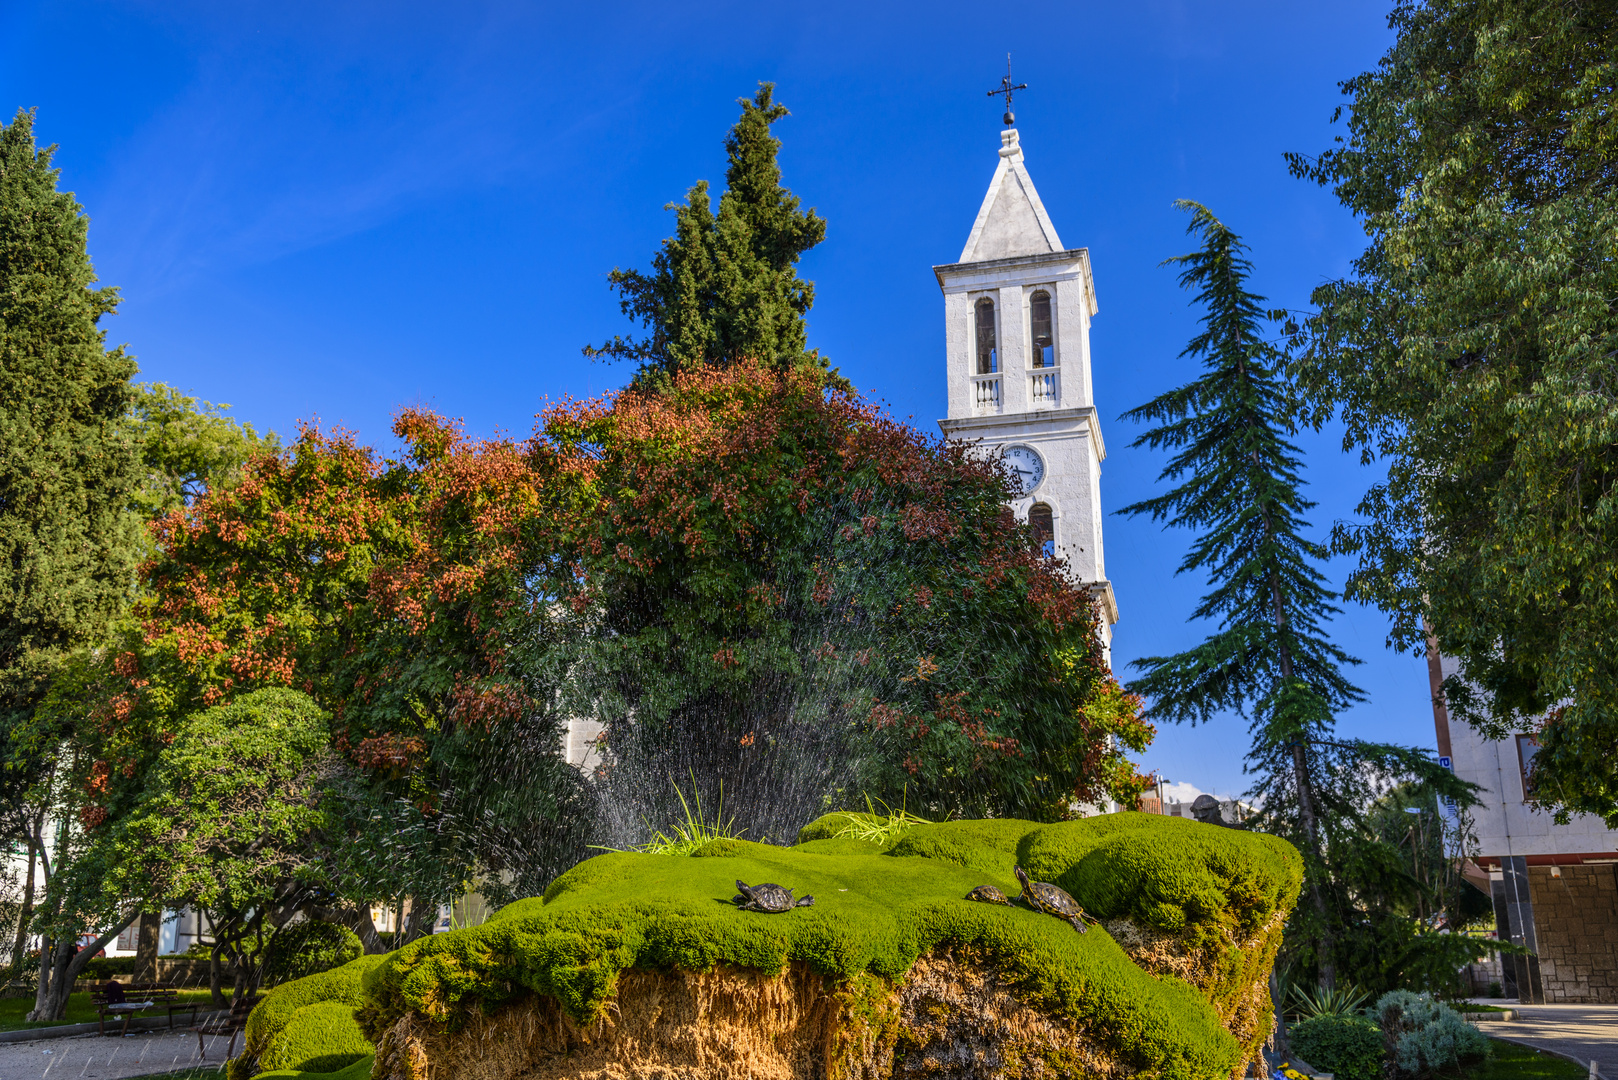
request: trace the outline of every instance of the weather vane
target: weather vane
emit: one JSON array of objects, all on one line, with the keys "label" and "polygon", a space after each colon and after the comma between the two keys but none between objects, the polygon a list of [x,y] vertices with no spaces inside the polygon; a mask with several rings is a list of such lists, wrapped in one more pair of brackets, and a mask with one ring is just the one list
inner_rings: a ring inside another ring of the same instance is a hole
[{"label": "weather vane", "polygon": [[1000,87],[987,92],[987,96],[993,97],[1003,94],[1006,100],[1006,111],[1003,118],[1005,125],[1009,127],[1014,123],[1015,119],[1012,109],[1013,92],[1029,88],[1026,83],[1013,85],[1011,78],[1011,60],[1009,52],[1007,58],[1007,72]]}]

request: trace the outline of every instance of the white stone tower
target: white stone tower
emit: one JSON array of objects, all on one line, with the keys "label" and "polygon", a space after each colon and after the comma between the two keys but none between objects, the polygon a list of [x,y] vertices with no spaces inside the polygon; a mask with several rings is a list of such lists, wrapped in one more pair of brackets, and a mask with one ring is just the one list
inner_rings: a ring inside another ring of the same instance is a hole
[{"label": "white stone tower", "polygon": [[1021,496],[1011,506],[1020,519],[1029,520],[1068,565],[1076,580],[1093,585],[1103,605],[1103,639],[1110,647],[1111,625],[1118,620],[1116,601],[1105,571],[1099,478],[1105,451],[1092,394],[1089,327],[1098,309],[1087,248],[1064,249],[1028,174],[1015,128],[1003,131],[999,163],[958,263],[933,267],[945,300],[948,418],[939,422],[946,438],[977,441],[988,451],[1002,453],[1022,482]]}]

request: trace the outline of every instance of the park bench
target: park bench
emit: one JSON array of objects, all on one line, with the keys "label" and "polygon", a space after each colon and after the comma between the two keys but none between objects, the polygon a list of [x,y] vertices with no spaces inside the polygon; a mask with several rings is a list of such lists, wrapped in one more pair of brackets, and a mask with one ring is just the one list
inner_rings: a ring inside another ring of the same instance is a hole
[{"label": "park bench", "polygon": [[194,1024],[198,1007],[197,1002],[182,1002],[178,1000],[178,990],[166,984],[150,983],[121,984],[114,981],[108,983],[102,991],[91,994],[91,1001],[97,1011],[99,1033],[105,1035],[105,1021],[108,1016],[122,1016],[123,1022],[118,1034],[126,1034],[135,1015],[148,1009],[164,1009],[167,1013],[171,1030],[175,1025],[175,1013],[189,1011]]},{"label": "park bench", "polygon": [[233,1056],[236,1036],[245,1029],[249,1013],[262,998],[256,994],[242,998],[232,1005],[228,1015],[207,1020],[193,1028],[198,1037],[199,1047],[198,1054],[200,1060],[206,1060],[205,1045],[206,1036],[229,1035],[229,1041],[225,1057],[227,1060]]}]

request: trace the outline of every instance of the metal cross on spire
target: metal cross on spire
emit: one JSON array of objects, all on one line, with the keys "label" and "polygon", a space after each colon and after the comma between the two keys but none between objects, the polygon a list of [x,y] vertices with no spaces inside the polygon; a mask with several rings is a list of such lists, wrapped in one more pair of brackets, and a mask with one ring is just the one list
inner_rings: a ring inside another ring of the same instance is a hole
[{"label": "metal cross on spire", "polygon": [[1007,72],[1000,87],[987,92],[987,96],[993,97],[1003,94],[1006,100],[1006,111],[1003,118],[1005,125],[1009,127],[1014,124],[1015,118],[1012,109],[1013,92],[1029,88],[1026,83],[1013,85],[1011,77],[1011,58],[1008,52],[1007,59]]}]

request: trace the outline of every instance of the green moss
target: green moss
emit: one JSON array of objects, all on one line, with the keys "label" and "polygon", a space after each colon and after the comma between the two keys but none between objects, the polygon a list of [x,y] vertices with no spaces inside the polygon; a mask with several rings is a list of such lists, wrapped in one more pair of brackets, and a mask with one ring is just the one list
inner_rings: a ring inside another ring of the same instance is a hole
[{"label": "green moss", "polygon": [[370,1080],[374,1057],[369,1054],[344,1068],[331,1072],[312,1072],[286,1069],[257,1073],[253,1080],[271,1080],[271,1078],[297,1078],[297,1080]]},{"label": "green moss", "polygon": [[[387,957],[379,955],[361,957],[338,968],[283,984],[272,989],[250,1015],[245,1030],[245,1053],[262,1058],[301,1008],[320,1003],[339,1003],[351,1010],[365,1003],[364,980],[367,972],[379,967]],[[360,1030],[356,1022],[354,1031]]]},{"label": "green moss", "polygon": [[[945,945],[968,946],[992,957],[1028,1002],[1087,1025],[1146,1075],[1181,1078],[1227,1075],[1241,1054],[1207,1000],[1186,982],[1147,975],[1099,928],[1081,936],[1051,916],[964,901],[969,889],[988,882],[1016,892],[1012,866],[1019,860],[1040,880],[1057,881],[1099,915],[1127,915],[1204,934],[1228,925],[1258,927],[1295,900],[1302,871],[1295,851],[1272,838],[1151,815],[1121,814],[1054,825],[1008,820],[920,825],[899,835],[885,853],[835,838],[837,814],[810,824],[792,849],[737,840],[715,841],[694,858],[617,852],[590,859],[557,879],[542,898],[511,904],[482,926],[421,940],[392,955],[368,980],[366,1026],[375,1035],[408,1010],[456,1026],[475,1008],[487,1012],[530,992],[552,996],[581,1023],[595,1017],[611,995],[619,972],[632,967],[705,970],[722,963],[774,973],[799,960],[836,979],[899,978],[923,952]],[[741,911],[729,902],[736,881],[773,881],[817,897],[816,906],[775,916]]]},{"label": "green moss", "polygon": [[286,1024],[259,1056],[259,1065],[266,1070],[301,1070],[315,1073],[336,1071],[374,1053],[374,1047],[365,1037],[355,1019],[355,1005],[347,1002],[324,1001],[302,1006],[293,1013]]}]

